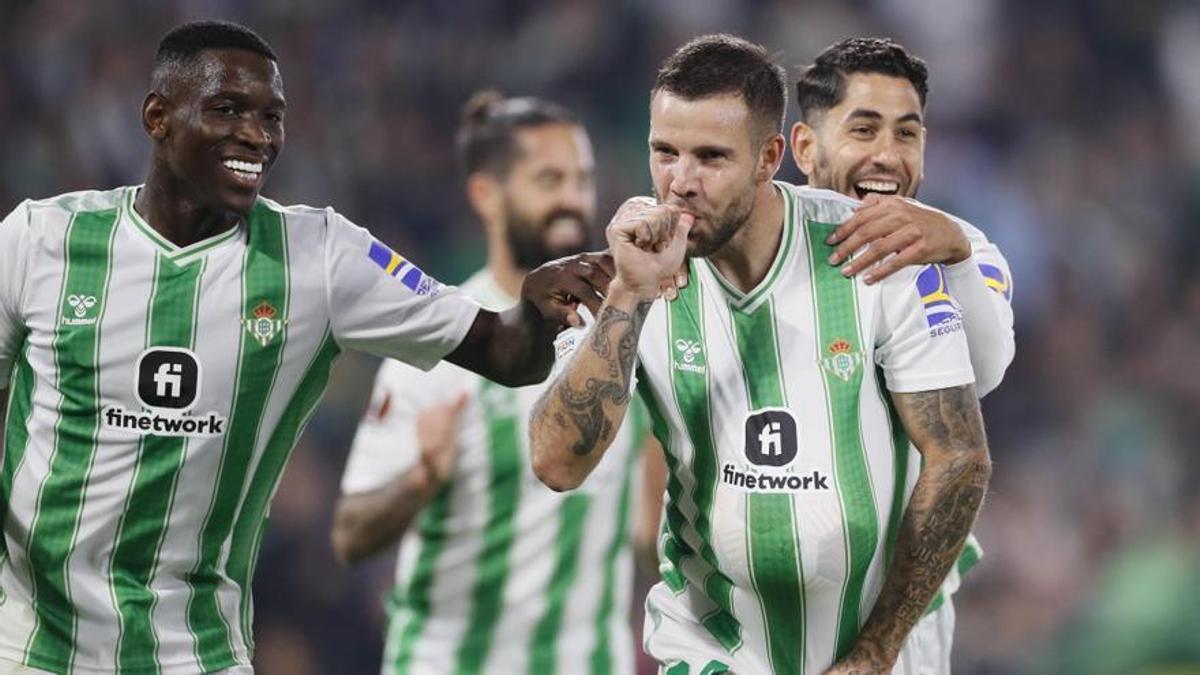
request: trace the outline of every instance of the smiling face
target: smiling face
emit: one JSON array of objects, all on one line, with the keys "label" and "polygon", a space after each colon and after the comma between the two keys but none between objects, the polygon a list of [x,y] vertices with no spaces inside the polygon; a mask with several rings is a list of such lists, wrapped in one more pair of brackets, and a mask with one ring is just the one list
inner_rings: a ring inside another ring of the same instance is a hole
[{"label": "smiling face", "polygon": [[832,190],[860,199],[872,192],[909,197],[915,196],[922,180],[925,140],[921,102],[916,90],[908,79],[874,73],[854,73],[846,77],[844,97],[836,106],[816,115],[811,126],[799,122],[792,130],[793,154],[800,168],[808,177],[810,186]]},{"label": "smiling face", "polygon": [[652,99],[650,118],[650,168],[656,194],[660,201],[678,206],[694,215],[696,220],[688,236],[688,256],[706,257],[715,253],[745,225],[754,209],[758,184],[774,173],[765,169],[761,143],[748,107],[739,94],[723,94],[688,100],[666,91],[657,91]]},{"label": "smiling face", "polygon": [[166,87],[149,97],[143,112],[144,122],[156,142],[155,164],[169,173],[201,208],[246,214],[253,208],[266,176],[284,145],[284,111],[286,107],[281,76],[274,61],[257,53],[240,49],[216,49],[202,52],[180,66],[174,74],[166,79]]},{"label": "smiling face", "polygon": [[551,123],[517,130],[515,137],[518,153],[501,186],[504,205],[504,225],[515,263],[522,269],[530,270],[550,260],[584,251],[591,241],[596,206],[595,165],[588,136],[580,125]]}]

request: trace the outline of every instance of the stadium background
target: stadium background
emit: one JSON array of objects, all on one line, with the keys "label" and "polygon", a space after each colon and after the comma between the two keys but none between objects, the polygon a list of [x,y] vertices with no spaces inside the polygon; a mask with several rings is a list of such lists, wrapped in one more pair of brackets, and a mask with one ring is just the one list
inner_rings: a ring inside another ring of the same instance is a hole
[{"label": "stadium background", "polygon": [[[331,204],[445,281],[460,281],[483,261],[483,240],[463,201],[450,142],[460,106],[473,90],[489,84],[513,94],[538,94],[570,105],[585,119],[596,147],[603,220],[625,196],[648,190],[645,148],[647,93],[657,62],[688,37],[717,29],[738,33],[778,51],[788,67],[807,62],[831,41],[854,34],[892,35],[929,61],[932,73],[925,200],[972,220],[1001,245],[1014,270],[1018,353],[1003,386],[984,402],[995,466],[992,489],[977,531],[988,553],[958,597],[956,673],[1192,673],[1200,664],[1200,351],[1200,278],[1195,269],[1200,227],[1200,5],[1189,1],[879,0],[792,2],[785,0],[633,0],[384,2],[379,0],[43,2],[0,2],[0,208],[7,213],[20,199],[141,181],[149,148],[136,117],[153,51],[162,32],[183,19],[221,17],[249,23],[278,50],[289,102],[287,147],[264,192],[285,203]],[[260,673],[373,673],[380,654],[381,597],[390,584],[390,560],[350,572],[337,569],[327,543],[331,508],[347,447],[373,374],[373,360],[348,356],[284,478],[256,579],[258,662]],[[799,178],[789,159],[780,177]]]}]

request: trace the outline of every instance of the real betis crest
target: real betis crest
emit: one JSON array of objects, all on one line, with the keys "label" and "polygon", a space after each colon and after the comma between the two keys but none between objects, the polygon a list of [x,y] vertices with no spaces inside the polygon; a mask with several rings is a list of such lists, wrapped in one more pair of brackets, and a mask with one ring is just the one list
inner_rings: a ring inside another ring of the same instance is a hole
[{"label": "real betis crest", "polygon": [[862,362],[862,355],[854,350],[850,342],[842,338],[838,338],[831,342],[827,349],[828,355],[821,360],[822,367],[843,381],[849,382],[858,367]]},{"label": "real betis crest", "polygon": [[278,312],[275,307],[264,299],[253,310],[253,317],[244,319],[243,323],[250,335],[263,347],[267,346],[283,328],[288,321],[276,318]]}]

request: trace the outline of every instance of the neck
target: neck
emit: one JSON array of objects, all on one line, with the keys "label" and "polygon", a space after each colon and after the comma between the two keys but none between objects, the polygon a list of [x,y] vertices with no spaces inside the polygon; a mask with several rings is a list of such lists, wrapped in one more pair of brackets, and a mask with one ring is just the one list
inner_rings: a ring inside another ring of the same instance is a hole
[{"label": "neck", "polygon": [[487,267],[502,291],[512,298],[519,298],[522,284],[529,271],[518,267],[506,242],[496,239],[492,233],[497,231],[497,228],[488,228],[488,250]]},{"label": "neck", "polygon": [[755,204],[746,224],[716,253],[709,258],[721,275],[741,292],[746,293],[756,287],[766,276],[777,254],[782,239],[785,199],[775,187],[773,181],[767,181],[756,189]]},{"label": "neck", "polygon": [[184,247],[225,231],[234,226],[241,216],[237,213],[209,208],[201,205],[187,191],[182,182],[152,168],[144,186],[135,198],[134,208],[153,229],[176,246]]}]

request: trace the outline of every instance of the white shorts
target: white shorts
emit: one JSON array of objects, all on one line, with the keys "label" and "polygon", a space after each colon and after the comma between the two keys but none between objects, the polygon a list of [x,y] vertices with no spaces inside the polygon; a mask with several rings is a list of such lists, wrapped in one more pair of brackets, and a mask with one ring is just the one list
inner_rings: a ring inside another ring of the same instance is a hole
[{"label": "white shorts", "polygon": [[[702,626],[671,611],[659,611],[652,608],[682,608],[663,583],[658,583],[650,591],[657,601],[652,604],[648,596],[644,630],[644,650],[659,663],[659,675],[715,675],[722,672],[740,675],[763,675],[771,672],[769,662],[743,648],[731,655]],[[955,614],[952,602],[948,597],[938,610],[923,617],[914,628],[905,642],[893,671],[893,675],[948,675],[951,671],[951,652],[955,622]],[[808,663],[810,672],[819,672],[830,665]]]}]

